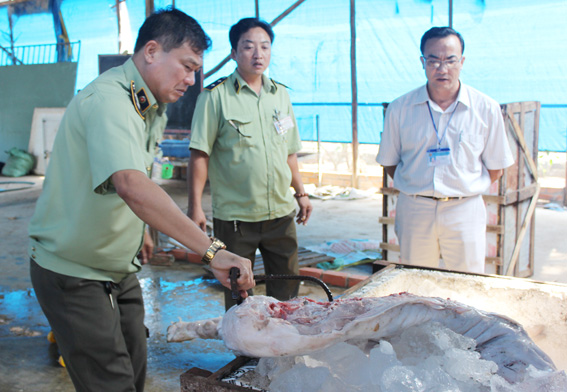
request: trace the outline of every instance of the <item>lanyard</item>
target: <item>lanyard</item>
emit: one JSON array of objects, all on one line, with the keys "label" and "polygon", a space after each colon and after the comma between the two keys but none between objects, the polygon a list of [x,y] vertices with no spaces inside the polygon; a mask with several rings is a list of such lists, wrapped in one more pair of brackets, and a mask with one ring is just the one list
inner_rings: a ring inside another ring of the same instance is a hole
[{"label": "lanyard", "polygon": [[429,101],[427,101],[428,107],[429,112],[436,135],[438,142],[438,146],[440,146],[447,132],[450,123],[457,108],[459,104],[458,100],[457,103],[453,111],[452,112],[450,117],[445,128],[445,130],[442,136],[440,137],[439,138],[439,133],[437,127],[433,118],[431,109],[429,103]]}]

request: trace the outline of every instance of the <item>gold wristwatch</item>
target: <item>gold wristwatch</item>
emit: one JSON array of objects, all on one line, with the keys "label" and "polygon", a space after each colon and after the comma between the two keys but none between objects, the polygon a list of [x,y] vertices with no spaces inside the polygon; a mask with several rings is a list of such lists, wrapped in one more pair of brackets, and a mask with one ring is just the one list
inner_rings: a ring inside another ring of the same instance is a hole
[{"label": "gold wristwatch", "polygon": [[218,251],[222,249],[226,249],[226,245],[223,242],[216,238],[212,237],[212,242],[202,258],[202,262],[207,265],[209,265]]}]

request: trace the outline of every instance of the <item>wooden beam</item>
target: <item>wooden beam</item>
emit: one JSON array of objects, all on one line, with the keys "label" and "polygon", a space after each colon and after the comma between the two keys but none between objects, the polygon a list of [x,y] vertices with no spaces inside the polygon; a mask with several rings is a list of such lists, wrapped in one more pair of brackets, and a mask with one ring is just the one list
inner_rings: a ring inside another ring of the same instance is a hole
[{"label": "wooden beam", "polygon": [[[482,195],[484,202],[500,205],[507,205],[522,201],[527,199],[531,197],[535,194],[538,183],[533,183],[521,189],[509,192],[504,195],[488,195],[486,194]],[[390,187],[382,187],[379,191],[380,194],[387,195],[396,196],[400,193],[397,189]]]},{"label": "wooden beam", "polygon": [[488,233],[503,234],[505,233],[505,230],[503,225],[493,225],[487,224],[486,228],[486,232]]},{"label": "wooden beam", "polygon": [[205,79],[218,71],[231,59],[231,55],[228,55],[212,69],[209,72],[205,73],[204,78]]},{"label": "wooden beam", "polygon": [[508,109],[506,115],[509,119],[512,126],[513,132],[524,154],[528,167],[530,173],[535,181],[537,182],[538,178],[537,166],[536,165],[527,146],[525,139],[524,139],[522,130],[519,124],[515,118],[513,113],[508,112]]},{"label": "wooden beam", "polygon": [[[273,27],[286,16],[290,13],[302,3],[306,0],[298,0],[281,14],[273,20],[270,24]],[[212,75],[222,68],[231,58],[229,54],[218,64],[208,72],[204,75],[204,80],[205,79]]]},{"label": "wooden beam", "polygon": [[12,52],[11,52],[2,46],[0,44],[0,50],[6,53],[7,57],[8,55],[12,60],[14,64],[23,64],[23,62],[16,58],[15,57]]},{"label": "wooden beam", "polygon": [[486,203],[491,203],[499,205],[503,205],[506,204],[506,196],[498,195],[482,195],[483,199]]},{"label": "wooden beam", "polygon": [[504,205],[507,205],[523,201],[533,196],[538,186],[538,182],[535,182],[523,188],[509,192],[505,193],[505,200]]},{"label": "wooden beam", "polygon": [[506,273],[509,277],[513,272],[518,260],[522,242],[526,233],[529,224],[535,211],[540,190],[540,187],[538,183],[534,196],[531,201],[527,211],[516,241],[512,255]]},{"label": "wooden beam", "polygon": [[382,249],[396,252],[400,252],[400,246],[396,244],[392,244],[381,242],[379,246]]},{"label": "wooden beam", "polygon": [[0,6],[8,6],[31,1],[33,0],[3,0],[5,1],[0,1]]},{"label": "wooden beam", "polygon": [[487,257],[489,256],[485,257],[485,263],[488,263],[493,264],[497,266],[501,266],[502,262],[502,261],[501,257]]},{"label": "wooden beam", "polygon": [[[385,195],[390,195],[394,196],[399,195],[400,191],[395,188],[389,187],[384,187],[380,188],[379,192]],[[386,176],[387,175],[385,171],[384,172],[384,176]]]},{"label": "wooden beam", "polygon": [[271,22],[270,25],[273,27],[294,10],[306,0],[297,0],[294,4],[289,7]]}]

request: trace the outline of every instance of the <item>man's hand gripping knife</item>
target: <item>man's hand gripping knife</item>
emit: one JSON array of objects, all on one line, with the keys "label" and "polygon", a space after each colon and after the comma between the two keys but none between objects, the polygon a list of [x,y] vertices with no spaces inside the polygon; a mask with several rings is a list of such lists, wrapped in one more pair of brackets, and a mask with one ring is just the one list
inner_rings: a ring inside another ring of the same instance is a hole
[{"label": "man's hand gripping knife", "polygon": [[203,263],[210,266],[214,275],[225,287],[229,288],[233,291],[233,295],[239,294],[241,298],[246,298],[248,295],[247,291],[255,286],[250,260],[239,257],[225,250],[227,246],[216,238],[212,238],[212,242],[202,258]]}]

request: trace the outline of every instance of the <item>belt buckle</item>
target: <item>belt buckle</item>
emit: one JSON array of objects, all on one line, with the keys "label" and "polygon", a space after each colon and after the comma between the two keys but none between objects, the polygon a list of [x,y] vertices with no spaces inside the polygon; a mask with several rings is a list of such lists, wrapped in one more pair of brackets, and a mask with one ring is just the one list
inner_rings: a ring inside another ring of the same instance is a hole
[{"label": "belt buckle", "polygon": [[450,200],[450,197],[445,197],[441,198],[437,198],[438,201],[445,202]]}]

